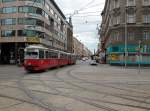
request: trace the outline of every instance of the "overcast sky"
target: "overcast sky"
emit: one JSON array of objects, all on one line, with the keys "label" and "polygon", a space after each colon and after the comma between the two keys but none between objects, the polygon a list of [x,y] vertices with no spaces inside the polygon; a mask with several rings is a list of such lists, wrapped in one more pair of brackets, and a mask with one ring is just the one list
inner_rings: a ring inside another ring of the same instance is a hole
[{"label": "overcast sky", "polygon": [[95,48],[96,50],[97,48],[98,40],[98,36],[97,25],[100,25],[101,21],[101,16],[100,16],[102,9],[103,11],[105,0],[55,0],[58,5],[63,12],[66,16],[67,18],[71,15],[69,14],[75,14],[72,17],[73,24],[74,30],[74,36],[83,43],[93,52]]}]

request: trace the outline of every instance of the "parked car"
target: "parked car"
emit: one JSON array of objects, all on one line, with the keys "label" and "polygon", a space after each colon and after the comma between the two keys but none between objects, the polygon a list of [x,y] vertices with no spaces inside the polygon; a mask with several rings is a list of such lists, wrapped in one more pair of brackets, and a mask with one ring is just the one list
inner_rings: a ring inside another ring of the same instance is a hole
[{"label": "parked car", "polygon": [[91,60],[90,63],[90,65],[97,65],[99,64],[95,61],[97,60]]},{"label": "parked car", "polygon": [[82,60],[85,61],[89,59],[87,57],[83,57]]}]

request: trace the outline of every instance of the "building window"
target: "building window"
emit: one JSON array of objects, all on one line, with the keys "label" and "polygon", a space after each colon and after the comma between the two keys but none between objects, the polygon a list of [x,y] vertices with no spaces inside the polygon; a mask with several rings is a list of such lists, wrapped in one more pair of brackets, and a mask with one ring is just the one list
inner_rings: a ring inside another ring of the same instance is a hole
[{"label": "building window", "polygon": [[136,14],[127,14],[127,23],[135,23],[136,16],[134,15]]},{"label": "building window", "polygon": [[52,15],[54,15],[54,11],[51,7],[50,10],[50,11]]},{"label": "building window", "polygon": [[17,7],[4,7],[6,8],[2,8],[2,13],[6,14],[5,13],[7,14],[8,13],[16,13],[17,11]]},{"label": "building window", "polygon": [[36,7],[26,6],[20,6],[19,8],[19,12],[22,13],[31,13],[35,14],[44,15],[44,11],[41,9]]},{"label": "building window", "polygon": [[45,3],[45,7],[48,8],[46,9],[50,11],[50,7],[48,3]]},{"label": "building window", "polygon": [[127,6],[135,6],[135,0],[127,0]]},{"label": "building window", "polygon": [[18,0],[21,1],[30,1],[38,3],[42,3],[43,4],[45,0]]},{"label": "building window", "polygon": [[117,16],[113,18],[113,25],[121,24],[120,23],[120,16]]},{"label": "building window", "polygon": [[4,37],[10,37],[15,36],[16,32],[15,30],[5,30],[1,31],[1,36]]},{"label": "building window", "polygon": [[134,40],[135,38],[135,33],[133,32],[128,32],[127,36],[128,40]]},{"label": "building window", "polygon": [[8,19],[2,19],[1,22],[2,25],[15,25],[16,23],[16,19],[15,18],[12,18]]},{"label": "building window", "polygon": [[111,40],[117,41],[121,40],[120,37],[120,32],[112,32]]},{"label": "building window", "polygon": [[18,30],[18,36],[22,36],[31,37],[42,37],[42,32],[33,30]]},{"label": "building window", "polygon": [[49,20],[49,17],[47,13],[45,13],[45,18]]},{"label": "building window", "polygon": [[150,23],[150,14],[145,14],[147,15],[143,15],[143,19],[144,21],[142,22],[146,23]]},{"label": "building window", "polygon": [[13,2],[17,0],[15,0],[0,0],[3,2]]},{"label": "building window", "polygon": [[143,5],[145,6],[149,6],[150,4],[150,0],[143,0]]},{"label": "building window", "polygon": [[144,31],[143,34],[143,39],[145,40],[149,40],[150,38],[150,32],[146,31]]},{"label": "building window", "polygon": [[120,4],[119,5],[119,0],[113,0],[113,8],[119,8]]}]

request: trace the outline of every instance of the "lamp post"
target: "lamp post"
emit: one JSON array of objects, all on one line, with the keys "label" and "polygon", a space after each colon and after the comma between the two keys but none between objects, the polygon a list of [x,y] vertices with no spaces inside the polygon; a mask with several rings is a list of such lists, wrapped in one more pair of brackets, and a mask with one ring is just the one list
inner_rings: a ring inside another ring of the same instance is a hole
[{"label": "lamp post", "polygon": [[125,69],[127,66],[127,18],[126,7],[125,10],[125,47],[124,45],[125,49],[124,47],[125,57],[125,61],[124,59],[125,63]]},{"label": "lamp post", "polygon": [[140,40],[139,39],[138,48],[139,46],[138,57],[138,72],[140,75],[141,71],[141,45],[142,41]]},{"label": "lamp post", "polygon": [[0,64],[1,62],[1,54],[2,50],[1,47],[1,42],[0,45]]}]

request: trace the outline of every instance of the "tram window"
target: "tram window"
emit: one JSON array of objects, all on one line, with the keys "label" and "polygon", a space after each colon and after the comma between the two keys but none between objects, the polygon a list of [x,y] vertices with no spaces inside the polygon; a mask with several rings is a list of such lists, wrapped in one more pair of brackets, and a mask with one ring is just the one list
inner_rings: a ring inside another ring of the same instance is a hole
[{"label": "tram window", "polygon": [[36,52],[26,52],[25,57],[28,58],[37,58],[38,57],[38,53]]},{"label": "tram window", "polygon": [[44,58],[44,51],[40,50],[39,51],[39,57],[40,59]]},{"label": "tram window", "polygon": [[49,55],[47,50],[45,53],[46,54],[46,58],[49,58]]},{"label": "tram window", "polygon": [[49,59],[50,58],[52,58],[51,52],[48,52]]},{"label": "tram window", "polygon": [[57,53],[53,53],[53,58],[57,58]]},{"label": "tram window", "polygon": [[63,58],[63,54],[60,54],[60,58]]}]

